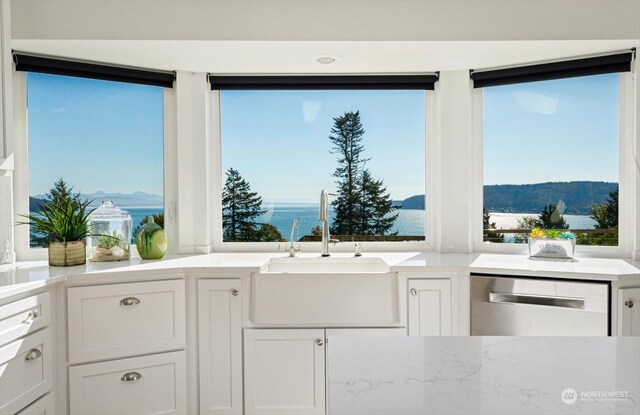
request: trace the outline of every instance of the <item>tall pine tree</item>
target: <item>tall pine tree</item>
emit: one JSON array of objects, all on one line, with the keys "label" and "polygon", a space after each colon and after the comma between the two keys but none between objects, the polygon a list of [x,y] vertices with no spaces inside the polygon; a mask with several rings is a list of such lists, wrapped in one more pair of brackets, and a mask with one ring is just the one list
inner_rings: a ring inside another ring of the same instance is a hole
[{"label": "tall pine tree", "polygon": [[[387,235],[389,231],[393,226],[398,214],[391,214],[399,208],[393,205],[392,200],[382,180],[375,180],[368,169],[364,169],[358,181],[358,202],[356,205],[356,211],[359,218],[356,230],[356,235]],[[396,235],[396,232],[390,235]]]},{"label": "tall pine tree", "polygon": [[266,212],[261,209],[262,201],[261,197],[251,190],[249,183],[241,177],[238,171],[230,167],[226,173],[227,176],[222,196],[223,214],[223,239],[225,242],[254,241],[258,238],[258,227],[255,221],[256,218]]},{"label": "tall pine tree", "polygon": [[393,226],[399,214],[392,214],[398,208],[393,206],[391,198],[383,184],[382,180],[375,180],[368,169],[363,166],[369,159],[364,158],[364,149],[363,138],[365,131],[361,123],[359,111],[354,112],[345,112],[342,116],[334,118],[334,123],[329,138],[333,146],[330,153],[337,155],[338,166],[332,175],[336,178],[337,193],[332,203],[336,215],[330,230],[332,234],[353,236],[362,235],[386,235]]},{"label": "tall pine tree", "polygon": [[332,202],[335,213],[335,218],[331,227],[331,233],[341,235],[356,235],[358,216],[355,208],[358,201],[358,178],[363,165],[367,161],[362,156],[364,149],[362,142],[365,131],[361,124],[359,111],[355,112],[346,112],[341,116],[333,119],[334,123],[329,138],[333,146],[330,153],[337,155],[338,166],[333,174],[336,179],[337,191],[337,196]]}]

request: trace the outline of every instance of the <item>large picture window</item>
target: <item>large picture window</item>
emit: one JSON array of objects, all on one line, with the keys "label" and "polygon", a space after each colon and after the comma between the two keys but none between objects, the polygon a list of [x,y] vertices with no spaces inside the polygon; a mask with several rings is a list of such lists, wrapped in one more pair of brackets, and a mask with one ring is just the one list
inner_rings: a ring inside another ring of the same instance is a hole
[{"label": "large picture window", "polygon": [[483,241],[497,243],[526,243],[532,233],[551,231],[550,236],[570,230],[575,236],[577,245],[618,246],[618,210],[620,167],[619,115],[620,73],[605,74],[483,87]]},{"label": "large picture window", "polygon": [[296,241],[319,241],[321,237],[318,219],[319,196],[322,188],[330,192],[330,237],[346,241],[425,241],[425,90],[334,90],[330,89],[282,90],[220,90],[222,169],[222,242],[261,242],[289,240],[294,218],[299,221],[299,229],[293,234]]},{"label": "large picture window", "polygon": [[[93,200],[93,206],[98,206],[104,199],[131,213],[133,230],[149,215],[163,215],[163,87],[27,72],[29,197],[29,210],[37,212],[40,201],[60,177],[85,199]],[[43,246],[45,241],[33,232],[30,236],[30,247]]]}]

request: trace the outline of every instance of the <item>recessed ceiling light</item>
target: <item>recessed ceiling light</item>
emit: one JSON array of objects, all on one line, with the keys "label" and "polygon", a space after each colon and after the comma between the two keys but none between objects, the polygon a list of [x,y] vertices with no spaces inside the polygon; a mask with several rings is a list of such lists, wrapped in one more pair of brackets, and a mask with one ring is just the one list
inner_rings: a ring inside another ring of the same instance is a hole
[{"label": "recessed ceiling light", "polygon": [[321,64],[330,64],[336,61],[340,56],[338,55],[327,54],[325,55],[321,55],[317,57],[316,61]]}]

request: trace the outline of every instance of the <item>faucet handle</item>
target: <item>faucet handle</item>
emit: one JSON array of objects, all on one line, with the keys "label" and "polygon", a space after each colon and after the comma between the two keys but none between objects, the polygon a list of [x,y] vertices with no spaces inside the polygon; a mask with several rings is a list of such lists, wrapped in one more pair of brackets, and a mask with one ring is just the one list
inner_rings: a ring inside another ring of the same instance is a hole
[{"label": "faucet handle", "polygon": [[286,244],[285,251],[287,251],[290,257],[295,257],[295,254],[298,252],[302,252],[300,245],[299,244],[297,248],[293,243],[291,243],[287,245]]},{"label": "faucet handle", "polygon": [[332,239],[334,238],[328,240],[330,241],[327,242],[333,243],[334,246],[339,243],[340,243],[342,242],[338,239]]},{"label": "faucet handle", "polygon": [[355,257],[359,257],[362,256],[362,251],[361,244],[357,242],[355,244],[355,251],[354,255]]}]

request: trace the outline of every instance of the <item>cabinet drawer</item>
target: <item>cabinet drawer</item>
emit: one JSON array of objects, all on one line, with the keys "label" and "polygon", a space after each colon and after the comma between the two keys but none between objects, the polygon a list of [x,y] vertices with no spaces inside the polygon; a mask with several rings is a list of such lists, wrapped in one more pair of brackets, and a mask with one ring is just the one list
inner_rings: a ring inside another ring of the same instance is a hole
[{"label": "cabinet drawer", "polygon": [[185,351],[180,351],[120,360],[70,367],[69,372],[70,398],[70,415],[103,415],[186,414],[186,370]]},{"label": "cabinet drawer", "polygon": [[68,288],[69,362],[75,363],[116,358],[185,348],[185,313],[184,282],[180,280],[162,281]]},{"label": "cabinet drawer", "polygon": [[13,414],[24,408],[39,397],[43,395],[51,389],[52,381],[52,369],[51,332],[49,328],[8,344],[0,349],[0,414]]},{"label": "cabinet drawer", "polygon": [[54,415],[55,410],[54,407],[54,400],[53,393],[50,393],[39,399],[15,415]]},{"label": "cabinet drawer", "polygon": [[0,345],[6,344],[23,336],[36,331],[50,324],[51,317],[50,294],[47,292],[23,299],[0,307]]}]

